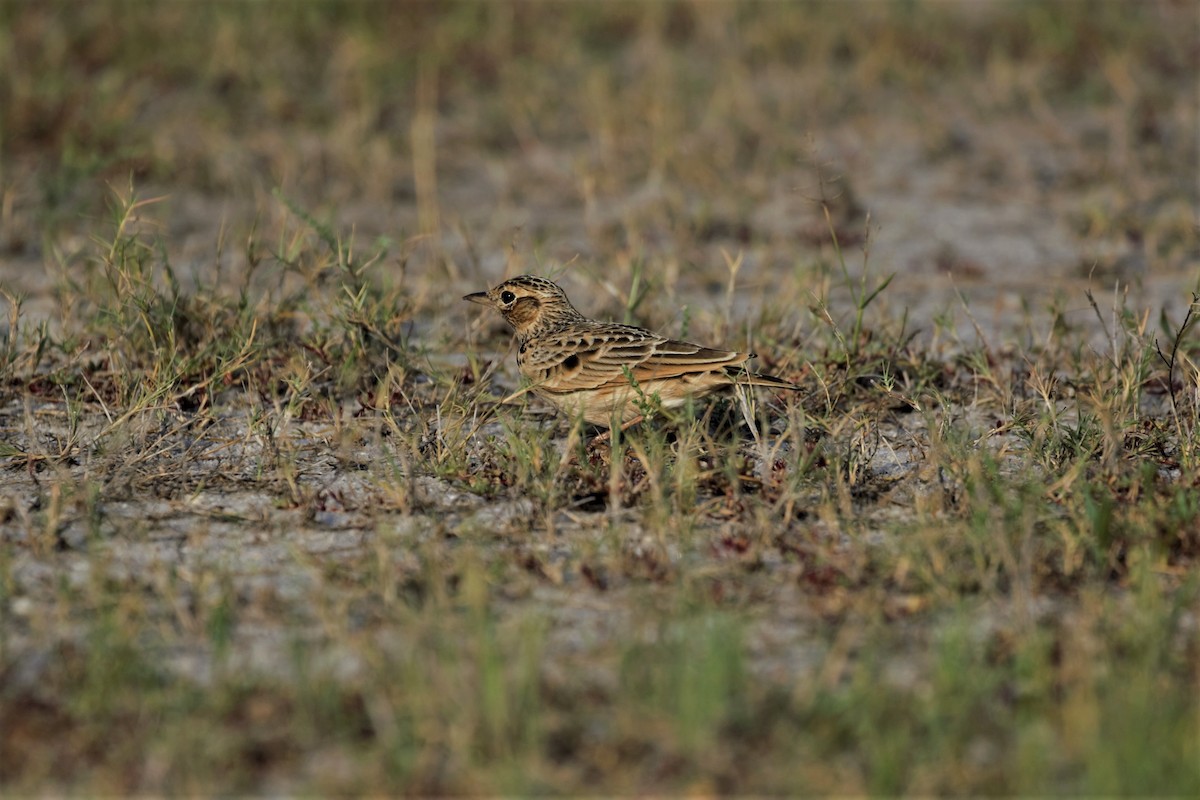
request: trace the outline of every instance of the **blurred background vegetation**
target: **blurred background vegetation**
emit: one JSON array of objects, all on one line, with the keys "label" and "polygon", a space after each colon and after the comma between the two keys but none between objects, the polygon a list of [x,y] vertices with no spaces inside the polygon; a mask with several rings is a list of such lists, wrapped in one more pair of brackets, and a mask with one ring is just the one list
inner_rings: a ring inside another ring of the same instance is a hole
[{"label": "blurred background vegetation", "polygon": [[722,242],[762,241],[788,222],[755,227],[750,218],[782,191],[810,202],[783,209],[784,216],[812,216],[822,234],[813,201],[839,199],[850,226],[869,177],[852,162],[854,150],[871,149],[871,173],[889,170],[889,150],[915,138],[927,165],[972,154],[959,193],[1120,187],[1129,197],[1096,199],[1070,216],[1077,232],[1121,242],[1128,232],[1176,260],[1196,253],[1195,230],[1178,200],[1195,201],[1197,41],[1194,4],[1185,1],[1030,2],[572,3],[143,3],[9,2],[0,7],[2,239],[8,253],[34,254],[51,235],[103,210],[112,183],[170,192],[183,217],[253,217],[273,188],[374,235],[435,237],[435,257],[465,261],[458,234],[465,230],[485,254],[509,243],[514,225],[527,225],[535,240],[564,239],[563,260],[577,253],[603,260],[628,241],[653,247],[688,223]]}]

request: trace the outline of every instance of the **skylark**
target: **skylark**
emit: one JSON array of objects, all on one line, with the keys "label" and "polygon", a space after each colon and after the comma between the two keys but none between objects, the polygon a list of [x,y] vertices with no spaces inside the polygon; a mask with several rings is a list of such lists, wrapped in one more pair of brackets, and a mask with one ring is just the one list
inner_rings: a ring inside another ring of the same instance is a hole
[{"label": "skylark", "polygon": [[606,428],[615,422],[625,428],[640,421],[655,401],[665,408],[679,407],[690,397],[699,397],[733,385],[758,386],[795,390],[801,387],[776,377],[748,372],[744,364],[755,354],[710,348],[672,339],[635,326],[587,319],[573,306],[561,288],[550,280],[525,274],[506,281],[490,290],[466,295],[463,299],[495,308],[515,330],[518,345],[517,362],[520,373],[532,383],[529,389],[566,415]]}]

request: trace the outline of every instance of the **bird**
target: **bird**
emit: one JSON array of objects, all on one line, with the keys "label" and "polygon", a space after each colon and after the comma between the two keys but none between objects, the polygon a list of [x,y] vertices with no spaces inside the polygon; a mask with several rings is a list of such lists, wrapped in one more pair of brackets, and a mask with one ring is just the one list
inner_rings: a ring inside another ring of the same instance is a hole
[{"label": "bird", "polygon": [[674,339],[637,326],[589,319],[577,310],[560,287],[551,280],[533,275],[522,275],[507,280],[488,290],[465,295],[462,299],[496,309],[516,333],[518,372],[531,383],[528,389],[566,416],[606,429],[618,423],[623,430],[644,420],[646,412],[657,406],[666,409],[682,406],[691,397],[700,397],[735,385],[797,390],[801,387],[778,377],[748,371],[746,364],[755,354],[709,347]]}]

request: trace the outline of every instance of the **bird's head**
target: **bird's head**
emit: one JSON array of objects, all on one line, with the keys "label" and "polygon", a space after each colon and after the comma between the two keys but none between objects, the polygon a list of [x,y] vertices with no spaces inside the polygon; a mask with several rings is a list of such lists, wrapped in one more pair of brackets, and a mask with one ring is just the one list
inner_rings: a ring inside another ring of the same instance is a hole
[{"label": "bird's head", "polygon": [[519,337],[526,338],[539,332],[552,329],[562,324],[583,319],[559,286],[547,279],[530,275],[522,275],[508,280],[489,290],[466,295],[463,299],[495,308],[515,330]]}]

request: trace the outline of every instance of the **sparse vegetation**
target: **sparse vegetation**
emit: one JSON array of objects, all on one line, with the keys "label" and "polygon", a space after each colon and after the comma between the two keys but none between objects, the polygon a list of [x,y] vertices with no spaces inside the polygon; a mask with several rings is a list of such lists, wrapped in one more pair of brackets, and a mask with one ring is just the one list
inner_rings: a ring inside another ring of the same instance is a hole
[{"label": "sparse vegetation", "polygon": [[[1200,264],[1194,99],[1200,62],[1193,7],[1167,1],[1078,3],[220,4],[9,3],[0,6],[0,723],[0,789],[4,794],[107,793],[1200,794]],[[761,368],[805,387],[799,399],[761,392],[666,413],[601,445],[521,394],[503,323],[457,299],[518,271],[555,276],[587,313],[758,351]]]}]

